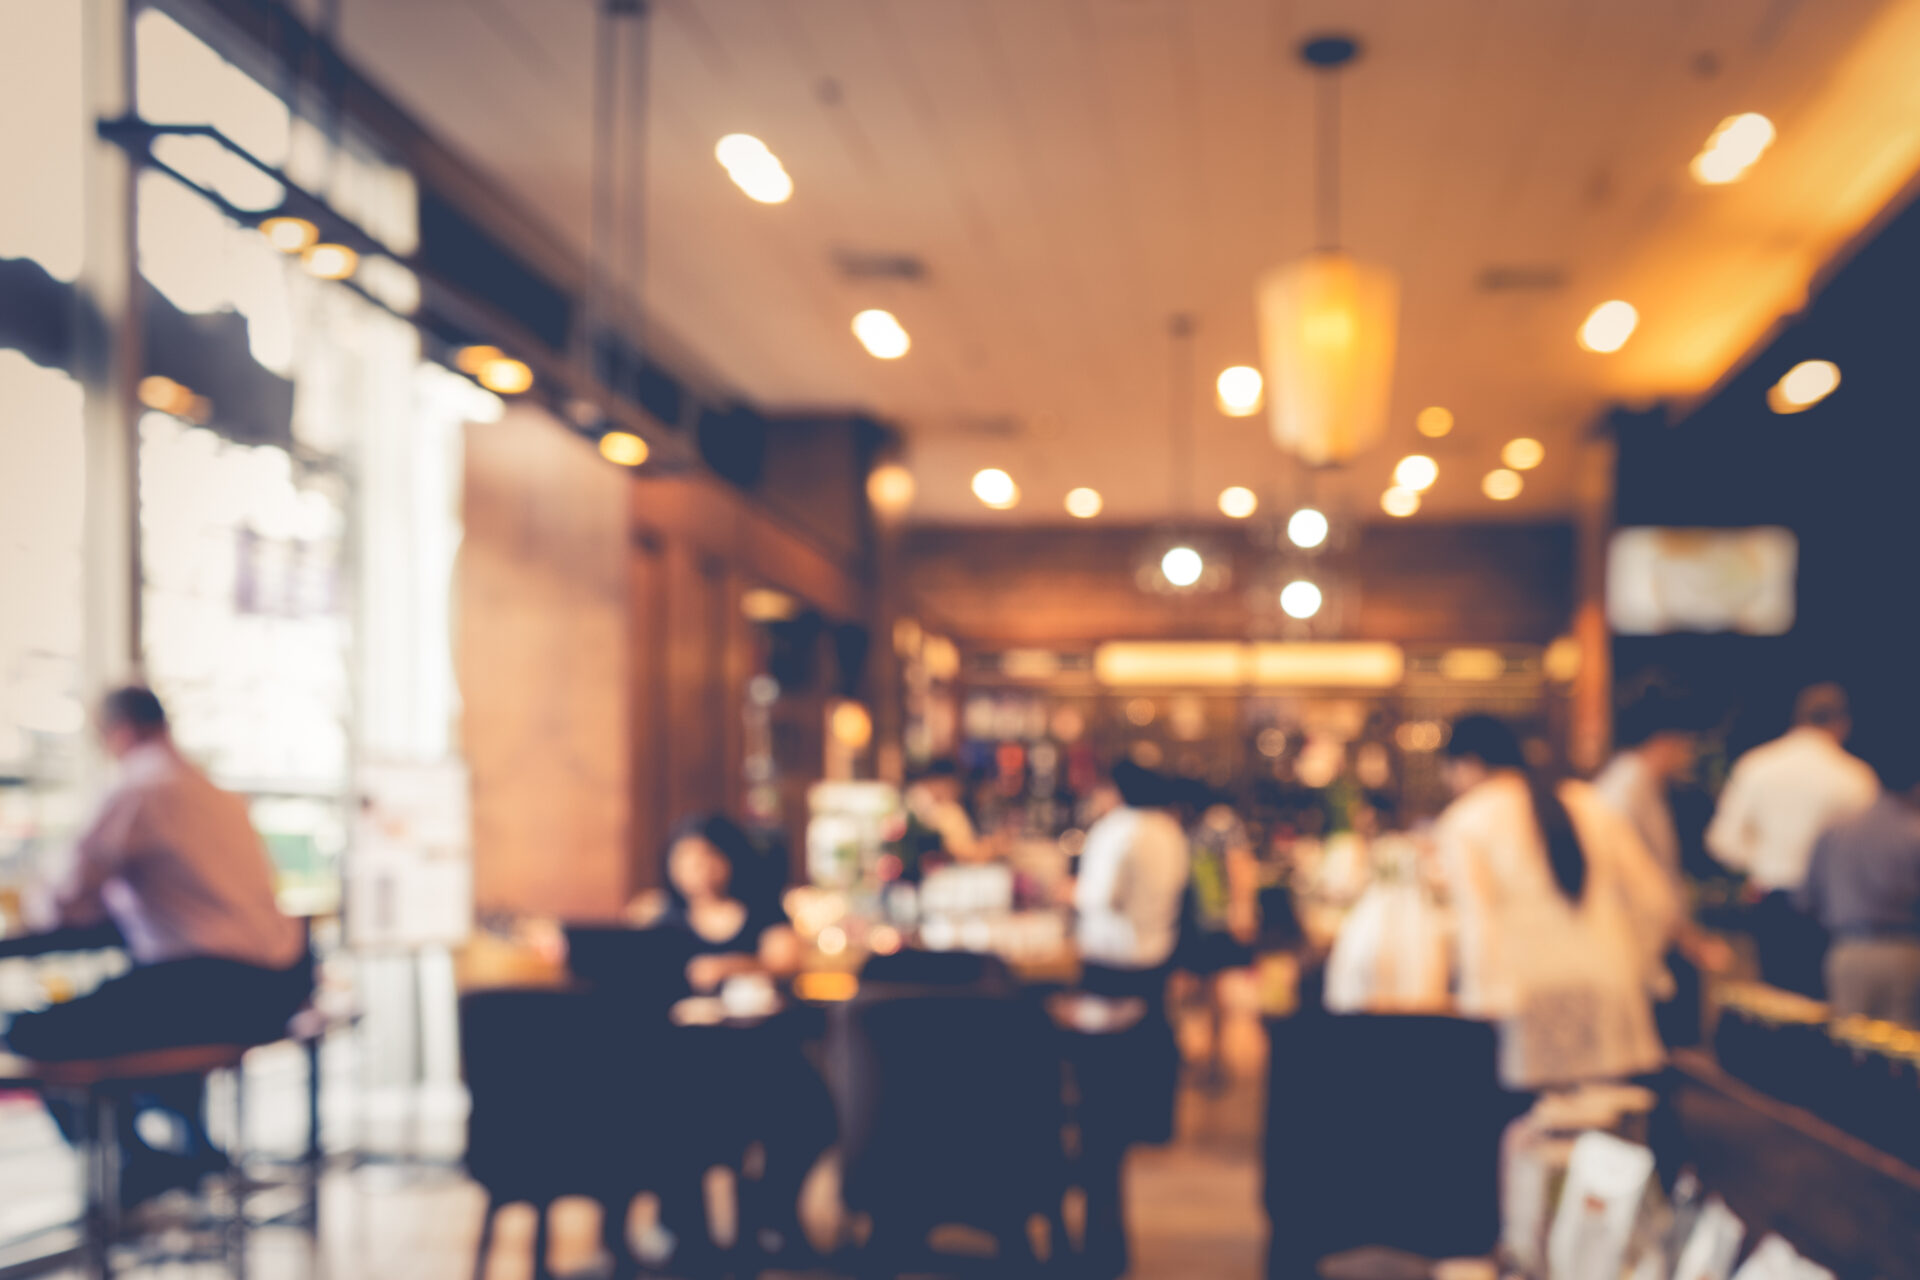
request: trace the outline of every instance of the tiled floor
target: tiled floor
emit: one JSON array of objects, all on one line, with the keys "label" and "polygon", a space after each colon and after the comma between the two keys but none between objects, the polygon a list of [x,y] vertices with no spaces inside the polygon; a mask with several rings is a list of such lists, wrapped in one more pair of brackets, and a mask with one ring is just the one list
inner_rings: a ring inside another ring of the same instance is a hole
[{"label": "tiled floor", "polygon": [[[1216,1093],[1189,1088],[1182,1098],[1178,1140],[1165,1148],[1137,1150],[1129,1160],[1127,1190],[1138,1280],[1251,1280],[1261,1274],[1265,1222],[1259,1206],[1259,1148],[1264,1042],[1256,1022],[1241,1018],[1228,1026],[1229,1081]],[[448,1280],[469,1276],[483,1199],[478,1189],[446,1165],[375,1164],[329,1176],[323,1190],[321,1246],[296,1229],[258,1230],[253,1235],[247,1270],[252,1280]],[[0,1236],[71,1215],[74,1203],[71,1159],[35,1103],[19,1098],[0,1101]],[[599,1211],[581,1201],[556,1208],[553,1263],[559,1274],[589,1272],[595,1263]],[[532,1273],[533,1214],[522,1206],[502,1213],[487,1280],[520,1280]],[[839,1230],[834,1172],[828,1161],[809,1186],[807,1213],[809,1232],[824,1240]],[[371,1107],[359,1125],[362,1141],[387,1150],[404,1145]],[[292,1087],[289,1064],[272,1064],[264,1079],[249,1079],[254,1099]],[[135,1275],[193,1280],[227,1273],[211,1266],[141,1268]],[[284,1148],[292,1136],[269,1115],[249,1125],[254,1141]],[[445,1115],[418,1135],[431,1145],[444,1145]],[[297,1108],[255,1102],[254,1112],[298,1115]],[[643,1227],[649,1211],[643,1202],[634,1225]],[[1190,1050],[1199,1051],[1205,1038],[1188,1037]]]}]

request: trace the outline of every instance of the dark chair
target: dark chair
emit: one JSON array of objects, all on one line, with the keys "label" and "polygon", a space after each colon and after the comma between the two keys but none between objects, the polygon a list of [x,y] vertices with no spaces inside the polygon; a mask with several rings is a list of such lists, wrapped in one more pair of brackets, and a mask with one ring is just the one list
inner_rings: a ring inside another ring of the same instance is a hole
[{"label": "dark chair", "polygon": [[1270,1021],[1270,1086],[1265,1151],[1265,1199],[1271,1223],[1270,1276],[1312,1275],[1318,1258],[1365,1245],[1388,1246],[1431,1257],[1486,1254],[1498,1239],[1498,1147],[1504,1126],[1522,1107],[1497,1084],[1495,1028],[1487,1024],[1434,1016],[1336,1015],[1308,1007],[1295,1017]]},{"label": "dark chair", "polygon": [[649,1148],[641,1121],[643,1103],[661,1099],[643,1084],[647,1062],[641,1034],[628,1021],[607,1016],[607,1009],[587,992],[546,990],[496,990],[469,993],[461,999],[461,1043],[471,1103],[466,1163],[469,1173],[489,1194],[476,1257],[476,1276],[484,1273],[497,1208],[521,1200],[532,1204],[540,1216],[535,1247],[535,1276],[547,1277],[548,1207],[561,1196],[580,1195],[600,1201],[606,1213],[606,1240],[618,1265],[626,1260],[624,1223],[630,1200],[650,1183]]},{"label": "dark chair", "polygon": [[951,989],[972,988],[986,994],[1012,994],[1017,985],[1007,964],[997,955],[962,951],[932,951],[908,948],[889,955],[875,954],[866,959],[859,976],[862,985],[884,984],[890,986]]},{"label": "dark chair", "polygon": [[1037,1266],[1026,1228],[1035,1214],[1049,1221],[1056,1258],[1065,1246],[1061,1207],[1066,1181],[1063,1147],[1062,1064],[1055,1030],[1043,1010],[1031,1003],[965,991],[927,991],[907,997],[862,995],[845,1008],[835,1030],[844,1165],[843,1193],[848,1209],[869,1214],[874,1228],[863,1261],[863,1272],[879,1276],[926,1269],[929,1233],[936,1226],[958,1224],[986,1230],[998,1241],[997,1275]]},{"label": "dark chair", "polygon": [[591,987],[596,996],[620,1007],[627,1016],[662,1022],[673,1004],[691,993],[685,973],[693,953],[693,942],[685,930],[570,924],[565,927],[568,968],[573,977]]}]

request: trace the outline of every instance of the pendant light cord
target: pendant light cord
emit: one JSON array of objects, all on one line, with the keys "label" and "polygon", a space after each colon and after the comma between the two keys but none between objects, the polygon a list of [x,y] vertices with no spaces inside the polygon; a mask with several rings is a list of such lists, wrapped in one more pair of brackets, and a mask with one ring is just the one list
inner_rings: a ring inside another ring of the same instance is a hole
[{"label": "pendant light cord", "polygon": [[1317,239],[1321,250],[1330,252],[1339,249],[1340,179],[1339,163],[1340,121],[1340,70],[1329,66],[1318,71],[1317,132]]}]

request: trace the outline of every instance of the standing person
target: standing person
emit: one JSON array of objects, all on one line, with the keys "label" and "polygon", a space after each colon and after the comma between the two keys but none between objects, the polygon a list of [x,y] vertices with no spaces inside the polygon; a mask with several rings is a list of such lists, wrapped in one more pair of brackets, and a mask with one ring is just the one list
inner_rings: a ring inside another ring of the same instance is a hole
[{"label": "standing person", "polygon": [[1734,764],[1705,837],[1708,850],[1725,865],[1749,875],[1748,894],[1755,902],[1753,930],[1765,981],[1813,997],[1821,993],[1821,955],[1825,941],[1816,923],[1796,910],[1792,895],[1803,883],[1814,844],[1826,827],[1867,810],[1880,790],[1872,769],[1843,749],[1852,727],[1846,693],[1836,684],[1817,684],[1802,691],[1796,702],[1793,728],[1783,736],[1753,749]]},{"label": "standing person", "polygon": [[1687,916],[1688,888],[1682,869],[1682,846],[1670,796],[1672,786],[1692,772],[1698,748],[1685,709],[1668,697],[1650,694],[1626,708],[1619,718],[1615,736],[1621,748],[1595,778],[1592,786],[1598,797],[1629,824],[1670,881],[1682,914],[1675,947],[1665,960],[1674,984],[1674,995],[1656,1010],[1663,1038],[1669,1045],[1697,1044],[1702,1031],[1701,971],[1718,972],[1728,967],[1732,956],[1724,943],[1696,928]]},{"label": "standing person", "polygon": [[1836,1014],[1868,1016],[1920,1029],[1920,752],[1905,743],[1890,747],[1878,758],[1884,791],[1865,812],[1831,828],[1816,842],[1805,880],[1796,895],[1797,905],[1820,922],[1834,939],[1824,961],[1828,998]]},{"label": "standing person", "polygon": [[1111,1280],[1129,1270],[1122,1179],[1125,1149],[1135,1143],[1170,1140],[1180,1055],[1164,1002],[1189,872],[1187,836],[1170,811],[1179,798],[1173,780],[1125,760],[1111,771],[1120,803],[1090,826],[1082,849],[1075,891],[1084,990],[1098,996],[1142,999],[1146,1014],[1133,1028],[1113,1036],[1087,1037],[1074,1056],[1080,1095],[1082,1180],[1086,1190],[1085,1265],[1089,1277]]},{"label": "standing person", "polygon": [[1191,863],[1186,915],[1176,957],[1176,966],[1200,980],[1208,1015],[1209,1035],[1205,1085],[1216,1089],[1226,1080],[1222,1052],[1225,1014],[1219,979],[1223,971],[1252,964],[1253,942],[1258,930],[1257,867],[1248,830],[1226,795],[1197,780],[1190,785],[1197,817],[1188,831]]},{"label": "standing person", "polygon": [[[275,1040],[312,990],[313,973],[301,927],[277,907],[271,864],[242,798],[221,790],[180,753],[171,736],[164,707],[149,689],[129,685],[105,696],[96,719],[102,746],[118,765],[118,778],[77,843],[68,869],[35,904],[29,919],[38,928],[114,923],[122,935],[134,968],[78,1000],[16,1017],[6,1036],[13,1053],[41,1059],[93,1058],[189,1044],[254,1044]],[[141,1106],[122,1114],[123,1198],[133,1203],[223,1167],[226,1159],[205,1135],[198,1077],[161,1083],[144,1102],[175,1113],[186,1125],[185,1141],[169,1151],[147,1145],[135,1124]]]},{"label": "standing person", "polygon": [[1678,914],[1671,883],[1628,825],[1604,806],[1590,787],[1574,782],[1553,783],[1529,765],[1512,728],[1488,715],[1469,715],[1456,722],[1445,750],[1445,779],[1457,797],[1438,820],[1434,833],[1457,915],[1461,1011],[1500,1024],[1500,1077],[1507,1088],[1529,1091],[1640,1075],[1658,1068],[1664,1055],[1650,1006],[1660,975],[1659,960]]},{"label": "standing person", "polygon": [[980,837],[962,801],[963,781],[959,768],[953,760],[941,759],[933,762],[905,788],[903,803],[912,821],[937,836],[942,854],[957,862],[985,861],[992,857],[994,851],[989,842]]}]

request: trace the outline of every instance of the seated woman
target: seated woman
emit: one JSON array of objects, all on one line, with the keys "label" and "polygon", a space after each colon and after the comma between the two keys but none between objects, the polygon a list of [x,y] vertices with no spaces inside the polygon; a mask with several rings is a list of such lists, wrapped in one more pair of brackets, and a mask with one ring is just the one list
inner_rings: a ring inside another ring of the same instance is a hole
[{"label": "seated woman", "polygon": [[[693,1032],[683,1036],[677,1104],[682,1136],[675,1148],[691,1153],[694,1167],[683,1170],[675,1194],[663,1197],[663,1216],[686,1240],[676,1252],[676,1263],[709,1250],[701,1185],[706,1169],[723,1164],[737,1173],[741,1241],[777,1256],[806,1253],[796,1207],[803,1180],[837,1134],[831,1096],[790,1030],[776,1021],[760,1027]],[[778,872],[743,829],[722,815],[705,815],[681,823],[667,846],[665,888],[640,896],[627,908],[630,921],[644,927],[685,932],[691,956],[686,969],[687,984],[698,994],[717,992],[729,979],[744,975],[789,976],[799,970],[800,944],[778,902]]]},{"label": "seated woman", "polygon": [[792,976],[799,969],[800,945],[778,902],[778,879],[767,859],[740,826],[722,815],[703,815],[682,822],[670,838],[665,859],[666,886],[643,893],[627,906],[629,922],[645,927],[685,931],[693,953],[686,974],[690,988],[701,994],[716,992],[730,977],[757,973],[779,978]]}]

